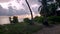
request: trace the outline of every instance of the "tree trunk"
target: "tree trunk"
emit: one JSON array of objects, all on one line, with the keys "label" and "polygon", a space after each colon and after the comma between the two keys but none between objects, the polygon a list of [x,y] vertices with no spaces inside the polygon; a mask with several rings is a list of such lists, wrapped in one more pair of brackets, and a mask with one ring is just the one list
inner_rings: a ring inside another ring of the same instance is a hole
[{"label": "tree trunk", "polygon": [[34,24],[33,19],[33,14],[31,9],[27,0],[25,0],[27,4],[31,14],[31,23],[29,24]]}]

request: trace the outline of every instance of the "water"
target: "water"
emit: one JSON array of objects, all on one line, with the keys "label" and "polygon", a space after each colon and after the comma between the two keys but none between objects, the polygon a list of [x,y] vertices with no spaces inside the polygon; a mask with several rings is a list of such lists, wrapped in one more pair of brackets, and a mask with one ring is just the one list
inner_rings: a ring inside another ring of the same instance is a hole
[{"label": "water", "polygon": [[10,22],[8,17],[6,16],[0,16],[0,24],[9,24]]},{"label": "water", "polygon": [[[10,16],[0,16],[0,22],[1,26],[3,24],[10,24],[9,17]],[[19,22],[23,21],[23,19],[19,18],[18,17]]]},{"label": "water", "polygon": [[[10,16],[0,16],[0,24],[10,24],[9,17]],[[29,15],[22,15],[18,16],[18,21],[21,22],[22,22],[24,18],[30,18],[31,20],[31,16]],[[34,17],[36,16],[38,15],[34,15]],[[11,17],[12,17],[12,16],[11,15]]]}]

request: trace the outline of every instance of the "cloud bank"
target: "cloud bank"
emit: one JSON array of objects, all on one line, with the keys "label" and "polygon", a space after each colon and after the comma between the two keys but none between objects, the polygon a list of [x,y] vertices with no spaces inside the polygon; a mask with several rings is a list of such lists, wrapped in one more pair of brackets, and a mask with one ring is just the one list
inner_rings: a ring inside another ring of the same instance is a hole
[{"label": "cloud bank", "polygon": [[0,0],[0,3],[9,2],[12,0]]},{"label": "cloud bank", "polygon": [[[18,0],[18,2],[17,2],[17,0],[5,0],[5,1],[0,0],[0,4],[1,6],[0,6],[0,9],[1,11],[0,11],[0,16],[4,16],[5,15],[5,16],[13,16],[13,15],[25,15],[25,14],[30,14],[30,12],[29,9],[26,3],[25,0]],[[38,14],[38,7],[40,6],[40,3],[38,2],[38,0],[28,0],[29,4],[33,12],[33,13]],[[4,3],[1,3],[4,2]],[[18,2],[19,2],[19,3]],[[3,8],[2,8],[3,7]]]}]

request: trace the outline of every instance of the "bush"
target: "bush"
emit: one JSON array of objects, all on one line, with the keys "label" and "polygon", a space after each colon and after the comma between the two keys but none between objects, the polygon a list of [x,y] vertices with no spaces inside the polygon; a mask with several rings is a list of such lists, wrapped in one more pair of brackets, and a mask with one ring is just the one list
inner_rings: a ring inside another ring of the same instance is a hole
[{"label": "bush", "polygon": [[42,16],[38,17],[40,16],[36,16],[34,19],[34,21],[38,23],[42,23],[44,18]]},{"label": "bush", "polygon": [[[56,24],[60,23],[60,16],[51,16],[47,17],[48,19],[48,23],[51,24]],[[41,17],[37,16],[34,18],[35,23],[36,22],[39,23],[43,23],[44,17],[40,16]]]},{"label": "bush", "polygon": [[17,16],[13,16],[13,23],[18,23],[18,17]]},{"label": "bush", "polygon": [[31,20],[27,18],[25,18],[24,21],[26,23],[30,23]]},{"label": "bush", "polygon": [[52,23],[59,23],[60,21],[60,16],[50,16],[52,17],[48,17],[48,21]]}]

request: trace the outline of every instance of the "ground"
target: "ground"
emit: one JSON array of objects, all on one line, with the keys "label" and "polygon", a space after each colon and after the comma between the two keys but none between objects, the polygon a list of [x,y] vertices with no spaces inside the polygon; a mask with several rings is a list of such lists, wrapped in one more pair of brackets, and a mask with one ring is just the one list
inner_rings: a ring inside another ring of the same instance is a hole
[{"label": "ground", "polygon": [[60,25],[55,25],[52,27],[42,27],[44,28],[39,31],[32,34],[60,34]]}]

